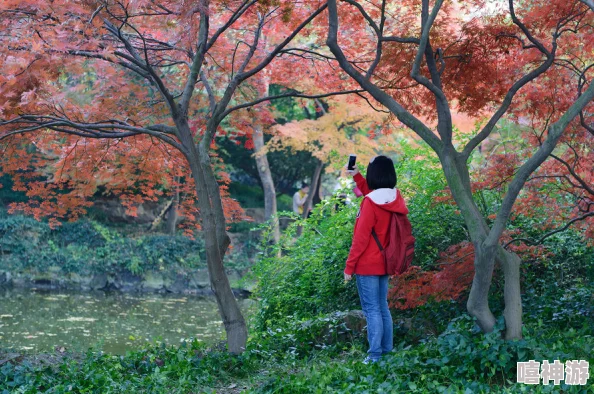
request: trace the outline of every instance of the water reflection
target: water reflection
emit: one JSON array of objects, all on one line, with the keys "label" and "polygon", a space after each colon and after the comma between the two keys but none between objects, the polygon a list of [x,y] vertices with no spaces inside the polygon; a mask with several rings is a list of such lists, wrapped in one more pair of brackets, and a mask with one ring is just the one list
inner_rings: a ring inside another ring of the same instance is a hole
[{"label": "water reflection", "polygon": [[131,294],[98,292],[86,293],[59,291],[35,291],[19,289],[0,289],[0,348],[10,348],[20,351],[38,352],[51,351],[57,346],[80,351],[92,346],[114,354],[123,354],[128,350],[139,348],[159,338],[166,343],[173,344],[178,343],[184,338],[194,337],[209,342],[224,339],[224,331],[214,299],[194,296],[163,294]]}]

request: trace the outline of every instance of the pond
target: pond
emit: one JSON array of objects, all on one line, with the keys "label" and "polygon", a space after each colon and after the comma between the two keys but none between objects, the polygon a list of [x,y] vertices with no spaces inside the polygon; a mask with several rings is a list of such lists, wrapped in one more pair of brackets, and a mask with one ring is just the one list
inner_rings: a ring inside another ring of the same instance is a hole
[{"label": "pond", "polygon": [[[171,344],[180,343],[183,339],[192,337],[207,342],[213,342],[224,339],[224,330],[214,298],[175,294],[132,294],[112,292],[97,292],[35,291],[23,289],[0,289],[0,348],[26,352],[43,352],[52,351],[59,346],[74,351],[83,351],[91,347],[115,354],[124,354],[128,350],[138,349],[156,340]],[[241,309],[246,310],[244,304]]]}]

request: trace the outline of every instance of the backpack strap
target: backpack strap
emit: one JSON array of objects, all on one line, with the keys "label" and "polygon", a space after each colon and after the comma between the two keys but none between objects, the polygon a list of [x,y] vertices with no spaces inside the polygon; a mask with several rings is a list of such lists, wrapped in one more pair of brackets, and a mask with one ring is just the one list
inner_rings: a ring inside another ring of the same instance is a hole
[{"label": "backpack strap", "polygon": [[382,251],[384,250],[382,246],[374,229],[372,229],[372,235],[374,238],[381,252]]},{"label": "backpack strap", "polygon": [[[371,233],[377,244],[381,252],[382,250],[382,253],[384,249],[381,244],[376,233],[374,228],[372,228],[372,233]],[[364,196],[364,199],[369,197],[366,196],[368,195]]]}]

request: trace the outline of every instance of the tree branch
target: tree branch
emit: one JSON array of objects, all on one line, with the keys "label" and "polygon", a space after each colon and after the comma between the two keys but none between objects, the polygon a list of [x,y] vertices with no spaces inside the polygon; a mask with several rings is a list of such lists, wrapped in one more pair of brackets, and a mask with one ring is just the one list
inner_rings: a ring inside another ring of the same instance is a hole
[{"label": "tree branch", "polygon": [[337,0],[328,0],[329,20],[329,29],[326,43],[344,71],[350,76],[366,91],[376,100],[389,109],[399,120],[416,133],[431,146],[434,151],[440,153],[443,146],[442,142],[426,125],[408,111],[400,104],[385,92],[366,78],[353,67],[338,44],[338,21]]},{"label": "tree branch", "polygon": [[588,88],[568,109],[557,121],[549,126],[549,132],[547,138],[539,148],[536,153],[521,166],[516,175],[509,185],[507,193],[503,201],[494,224],[485,242],[487,245],[496,246],[509,218],[513,205],[528,178],[546,159],[553,151],[564,131],[572,120],[576,118],[581,110],[594,99],[594,83],[591,83]]},{"label": "tree branch", "polygon": [[200,16],[198,40],[196,47],[196,52],[191,65],[189,75],[179,104],[180,112],[185,116],[187,113],[192,95],[197,81],[198,80],[206,51],[209,27],[208,2],[207,0],[200,1]]},{"label": "tree branch", "polygon": [[[436,18],[442,4],[443,4],[443,0],[437,0],[436,3],[427,19],[422,22],[422,28],[419,48],[418,48],[416,56],[412,67],[411,76],[415,81],[418,76],[420,69],[421,62],[425,53],[425,50],[429,40],[429,34],[432,26]],[[423,0],[423,7],[425,8],[428,4],[428,0]]]},{"label": "tree branch", "polygon": [[263,97],[250,102],[245,103],[229,108],[221,114],[221,118],[224,118],[232,112],[253,106],[266,101],[270,101],[283,98],[294,97],[312,99],[317,99],[339,95],[356,94],[364,92],[361,88],[360,90],[356,90],[340,91],[315,95],[311,95],[305,94],[295,91],[282,94],[278,95]]},{"label": "tree branch", "polygon": [[421,41],[417,38],[413,37],[404,37],[388,36],[384,36],[383,38],[382,36],[382,41],[387,42],[393,42],[402,43],[415,44],[419,45]]},{"label": "tree branch", "polygon": [[208,51],[215,43],[219,36],[225,32],[232,25],[253,5],[258,2],[256,0],[244,0],[244,1],[231,16],[228,21],[215,32],[208,42],[204,51]]},{"label": "tree branch", "polygon": [[589,217],[594,217],[594,212],[590,212],[575,218],[571,220],[562,227],[555,230],[549,232],[544,235],[539,239],[537,241],[533,241],[529,239],[525,238],[516,238],[511,240],[504,245],[503,244],[503,248],[507,248],[511,244],[515,242],[524,242],[529,244],[534,245],[542,244],[545,239],[550,237],[555,234],[562,232],[569,228],[573,223],[587,219]]},{"label": "tree branch", "polygon": [[216,100],[211,86],[203,70],[200,74],[201,82],[203,83],[207,93],[209,101],[211,114],[212,113],[213,113],[215,109],[216,105]]},{"label": "tree branch", "polygon": [[116,120],[110,120],[99,123],[86,123],[74,122],[69,119],[50,116],[23,115],[11,120],[0,120],[0,127],[8,127],[13,129],[1,135],[0,136],[0,141],[15,135],[28,133],[46,129],[87,138],[104,138],[119,139],[144,134],[150,135],[155,137],[183,152],[185,151],[181,145],[170,136],[175,131],[174,127],[163,125],[153,125],[146,127],[140,127],[132,126],[124,122]]},{"label": "tree branch", "polygon": [[238,74],[239,81],[243,81],[249,78],[257,73],[263,69],[279,54],[281,50],[285,48],[297,35],[304,28],[329,6],[325,4],[319,8],[298,26],[284,41],[277,45],[273,51],[259,64],[249,71]]},{"label": "tree branch", "polygon": [[552,50],[548,51],[543,45],[532,36],[525,26],[518,19],[515,14],[513,6],[513,0],[509,0],[510,10],[514,23],[521,28],[528,38],[546,57],[546,61],[538,67],[525,75],[513,84],[504,97],[503,101],[498,109],[488,122],[476,136],[471,139],[463,149],[462,156],[463,160],[468,160],[474,149],[489,136],[497,123],[509,108],[517,92],[524,86],[535,79],[549,69],[554,62],[557,45],[557,33],[553,33]]},{"label": "tree branch", "polygon": [[[553,154],[549,155],[560,163],[565,166],[569,172],[574,178],[581,186],[581,187],[593,196],[594,196],[594,188],[590,187],[575,171],[574,167],[570,166],[569,163],[568,163],[557,156]],[[574,187],[577,187],[577,185],[573,185],[573,183],[571,182]]]},{"label": "tree branch", "polygon": [[103,20],[107,30],[117,39],[124,44],[126,49],[138,64],[142,64],[144,69],[145,69],[161,94],[168,104],[171,110],[175,114],[177,114],[177,110],[174,99],[159,76],[155,72],[152,68],[147,59],[146,62],[140,57],[128,39],[127,40],[120,30],[105,18]]},{"label": "tree branch", "polygon": [[382,46],[383,42],[382,40],[384,27],[386,18],[385,17],[386,0],[382,0],[381,11],[381,16],[380,25],[377,32],[376,31],[377,36],[376,53],[375,58],[373,62],[369,68],[366,73],[365,78],[369,80],[373,74],[381,59],[382,53]]}]

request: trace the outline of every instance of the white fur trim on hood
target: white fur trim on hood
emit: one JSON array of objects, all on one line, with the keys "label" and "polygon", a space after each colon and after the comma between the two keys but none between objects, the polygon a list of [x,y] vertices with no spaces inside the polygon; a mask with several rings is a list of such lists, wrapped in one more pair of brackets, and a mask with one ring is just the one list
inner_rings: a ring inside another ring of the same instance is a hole
[{"label": "white fur trim on hood", "polygon": [[380,205],[387,204],[392,202],[396,200],[397,196],[397,191],[394,187],[393,189],[387,188],[381,188],[375,190],[371,192],[367,195],[375,204]]}]

